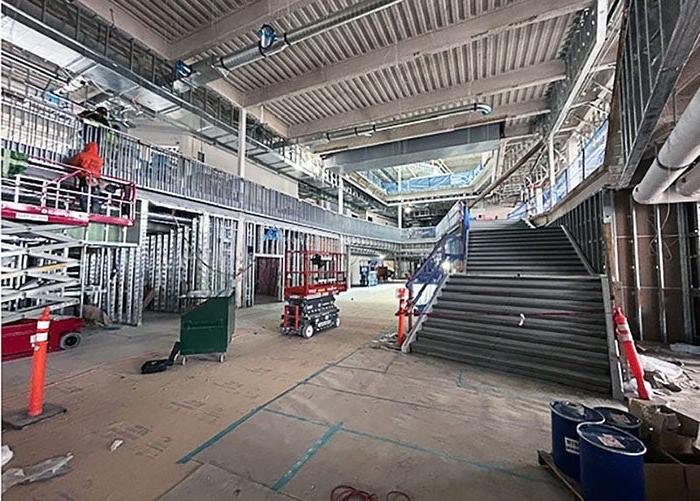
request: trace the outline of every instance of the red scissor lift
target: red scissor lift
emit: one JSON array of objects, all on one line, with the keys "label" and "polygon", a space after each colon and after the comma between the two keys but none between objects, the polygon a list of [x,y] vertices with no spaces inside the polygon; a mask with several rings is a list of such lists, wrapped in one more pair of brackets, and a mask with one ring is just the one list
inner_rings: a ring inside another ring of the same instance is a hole
[{"label": "red scissor lift", "polygon": [[[135,217],[136,193],[135,183],[108,176],[101,176],[99,186],[80,189],[78,181],[81,171],[75,167],[34,157],[24,159],[25,167],[21,172],[10,174],[3,170],[0,206],[1,219],[24,224],[22,231],[17,230],[14,241],[11,234],[3,239],[3,260],[19,253],[25,256],[25,263],[37,262],[30,269],[4,269],[1,278],[9,285],[3,289],[2,361],[32,355],[33,349],[30,339],[36,332],[37,321],[34,317],[45,306],[58,310],[67,305],[79,303],[80,299],[50,304],[49,299],[67,283],[59,280],[52,291],[51,275],[64,268],[61,260],[51,265],[52,254],[64,239],[35,248],[34,243],[50,234],[49,228],[70,226],[85,227],[91,222],[117,226],[133,226]],[[48,351],[73,348],[79,344],[83,320],[76,317],[53,318],[50,326]],[[5,310],[6,304],[19,297],[26,303],[21,309]],[[26,241],[26,248],[21,249],[23,237]],[[29,276],[25,282],[22,278],[23,274]],[[67,249],[71,244],[63,243]],[[16,291],[10,284],[16,284]]]},{"label": "red scissor lift", "polygon": [[308,339],[319,331],[326,330],[340,325],[339,309],[335,304],[335,295],[347,289],[347,277],[343,267],[344,254],[337,252],[298,250],[286,252],[284,297],[286,302],[282,319],[281,329],[284,334],[296,334]]}]

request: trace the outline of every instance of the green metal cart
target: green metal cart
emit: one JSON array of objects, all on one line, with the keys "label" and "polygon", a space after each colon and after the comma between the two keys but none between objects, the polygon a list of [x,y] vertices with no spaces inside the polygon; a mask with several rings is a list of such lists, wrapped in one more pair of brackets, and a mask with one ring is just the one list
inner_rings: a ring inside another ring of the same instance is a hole
[{"label": "green metal cart", "polygon": [[235,328],[235,292],[223,296],[211,297],[181,316],[180,331],[180,352],[181,362],[184,366],[189,355],[214,354],[218,355],[219,362],[223,362]]}]

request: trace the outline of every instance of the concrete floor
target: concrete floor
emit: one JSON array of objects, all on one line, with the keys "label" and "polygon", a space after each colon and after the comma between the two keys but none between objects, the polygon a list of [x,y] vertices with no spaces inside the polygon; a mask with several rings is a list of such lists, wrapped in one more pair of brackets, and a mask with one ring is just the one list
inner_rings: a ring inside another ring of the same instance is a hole
[{"label": "concrete floor", "polygon": [[[571,398],[597,404],[603,401],[566,390],[453,363],[371,347],[371,340],[395,324],[395,284],[351,291],[338,300],[344,324],[307,340],[278,334],[280,304],[262,305],[239,312],[236,334],[225,363],[193,359],[162,374],[143,376],[137,371],[144,360],[166,355],[178,335],[178,316],[149,315],[141,328],[96,332],[76,351],[49,354],[47,401],[66,406],[69,413],[22,431],[4,431],[3,442],[16,451],[11,466],[30,465],[52,456],[73,452],[72,469],[67,475],[31,485],[14,487],[6,493],[6,499],[117,500],[181,500],[231,498],[250,500],[327,500],[334,485],[349,484],[383,495],[399,488],[416,500],[502,500],[520,498],[543,500],[571,499],[570,495],[545,471],[537,466],[536,449],[549,449],[548,401],[558,398]],[[25,359],[2,364],[3,413],[25,405],[29,361]],[[114,439],[125,441],[114,453],[108,450]]]}]

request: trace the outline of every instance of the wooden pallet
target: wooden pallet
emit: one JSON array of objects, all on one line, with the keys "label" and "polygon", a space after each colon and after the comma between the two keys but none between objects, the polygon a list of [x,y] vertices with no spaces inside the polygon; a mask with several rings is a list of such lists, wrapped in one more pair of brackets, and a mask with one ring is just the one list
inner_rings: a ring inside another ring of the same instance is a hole
[{"label": "wooden pallet", "polygon": [[574,495],[579,501],[584,501],[584,499],[578,482],[560,470],[555,464],[552,455],[548,452],[540,450],[537,451],[539,464],[547,467]]}]

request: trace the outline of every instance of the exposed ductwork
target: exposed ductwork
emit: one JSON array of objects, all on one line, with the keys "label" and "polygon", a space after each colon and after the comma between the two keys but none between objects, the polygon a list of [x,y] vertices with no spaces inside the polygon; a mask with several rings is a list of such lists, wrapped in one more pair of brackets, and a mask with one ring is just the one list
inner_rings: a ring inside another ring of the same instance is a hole
[{"label": "exposed ductwork", "polygon": [[339,130],[299,137],[292,140],[293,143],[300,144],[311,144],[329,142],[355,137],[365,136],[370,137],[379,132],[390,130],[460,115],[475,112],[479,112],[483,115],[489,115],[492,111],[492,107],[484,103],[473,103],[467,105],[420,115],[394,120],[378,124],[373,124],[347,128]]},{"label": "exposed ductwork", "polygon": [[292,30],[279,37],[273,36],[269,40],[269,45],[264,47],[259,43],[253,44],[239,51],[223,56],[213,56],[197,63],[192,66],[192,74],[184,80],[192,85],[200,86],[219,79],[228,72],[264,58],[278,53],[293,45],[369,15],[399,3],[404,0],[365,0],[319,20],[309,25]]},{"label": "exposed ductwork", "polygon": [[698,90],[688,105],[642,180],[634,189],[633,194],[635,201],[641,204],[649,204],[691,202],[700,201],[700,166],[689,170],[700,154],[700,90]]}]

